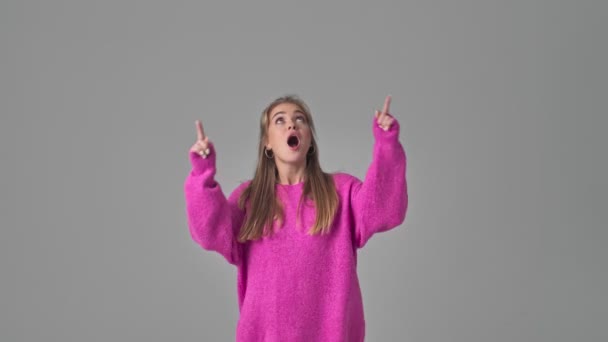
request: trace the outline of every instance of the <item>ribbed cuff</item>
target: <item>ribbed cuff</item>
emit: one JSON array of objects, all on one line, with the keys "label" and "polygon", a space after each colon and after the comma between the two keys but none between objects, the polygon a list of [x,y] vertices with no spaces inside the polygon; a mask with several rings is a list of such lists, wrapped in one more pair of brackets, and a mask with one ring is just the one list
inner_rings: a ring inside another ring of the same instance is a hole
[{"label": "ribbed cuff", "polygon": [[208,146],[210,153],[205,159],[199,154],[190,150],[189,154],[189,158],[192,166],[192,174],[199,174],[206,170],[215,166],[216,156],[216,152],[212,142],[208,142]]},{"label": "ribbed cuff", "polygon": [[378,125],[376,117],[373,117],[373,134],[376,141],[380,140],[383,141],[393,141],[398,140],[399,136],[400,127],[399,123],[395,117],[389,114],[386,114],[393,118],[393,121],[389,129],[385,131]]}]

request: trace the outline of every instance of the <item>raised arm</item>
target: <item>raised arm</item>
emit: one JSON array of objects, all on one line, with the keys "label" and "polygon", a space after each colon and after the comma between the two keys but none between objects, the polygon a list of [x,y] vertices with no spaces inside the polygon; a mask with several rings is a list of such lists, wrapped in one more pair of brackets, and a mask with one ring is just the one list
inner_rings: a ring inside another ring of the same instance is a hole
[{"label": "raised arm", "polygon": [[189,151],[189,156],[192,168],[185,180],[184,187],[186,205],[187,221],[192,238],[204,249],[218,252],[231,264],[236,265],[240,264],[242,253],[242,244],[238,243],[236,239],[239,230],[244,218],[244,212],[238,208],[238,198],[246,186],[247,182],[241,184],[226,198],[219,184],[215,179],[216,169],[216,155],[214,146],[204,135],[201,124],[197,120],[197,141]]},{"label": "raised arm", "polygon": [[390,96],[387,96],[382,112],[376,112],[373,122],[374,147],[372,160],[367,171],[363,182],[355,178],[351,193],[351,200],[353,212],[355,219],[355,244],[357,248],[362,248],[373,234],[389,230],[403,223],[407,209],[408,201],[406,174],[406,156],[403,147],[399,141],[400,126],[397,120],[389,114]]}]

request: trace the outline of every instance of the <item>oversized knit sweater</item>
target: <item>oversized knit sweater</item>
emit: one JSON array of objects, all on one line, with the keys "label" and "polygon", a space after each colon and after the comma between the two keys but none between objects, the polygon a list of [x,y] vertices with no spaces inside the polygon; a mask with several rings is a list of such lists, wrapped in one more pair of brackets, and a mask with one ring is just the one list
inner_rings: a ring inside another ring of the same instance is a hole
[{"label": "oversized knit sweater", "polygon": [[211,154],[205,159],[193,152],[189,153],[192,169],[184,183],[188,226],[193,240],[206,250],[218,252],[231,264],[237,266],[237,282],[239,317],[236,329],[236,341],[251,342],[362,342],[365,336],[365,321],[362,297],[357,271],[357,250],[363,247],[373,235],[396,227],[404,222],[408,201],[406,175],[406,154],[399,140],[399,123],[395,120],[388,131],[383,130],[373,121],[374,144],[372,160],[367,170],[364,181],[342,172],[332,174],[339,200],[338,208],[328,235],[308,235],[303,227],[311,227],[315,221],[314,203],[308,198],[300,210],[301,219],[296,220],[296,211],[303,188],[304,182],[291,185],[276,184],[275,191],[283,206],[285,222],[281,225],[274,220],[273,234],[254,241],[238,242],[237,236],[249,206],[242,210],[237,205],[239,196],[251,181],[243,182],[226,198],[220,186],[214,178],[216,171],[216,155],[214,147],[210,144]]}]

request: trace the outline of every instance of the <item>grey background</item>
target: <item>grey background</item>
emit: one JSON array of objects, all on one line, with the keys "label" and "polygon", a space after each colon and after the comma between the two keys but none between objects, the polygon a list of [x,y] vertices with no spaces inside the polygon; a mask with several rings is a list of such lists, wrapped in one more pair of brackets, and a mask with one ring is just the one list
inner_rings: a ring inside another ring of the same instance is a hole
[{"label": "grey background", "polygon": [[231,341],[237,320],[236,270],[219,255],[201,249],[189,238],[182,184],[190,168],[186,153],[196,137],[194,119],[201,119],[218,150],[218,177],[225,193],[253,175],[260,111],[274,97],[295,92],[310,104],[318,131],[322,167],[327,171],[344,171],[363,178],[372,155],[372,111],[381,107],[386,94],[393,94],[392,112],[402,124],[401,139],[408,157],[409,209],[404,225],[373,237],[358,256],[367,325],[367,341],[602,341],[608,340],[607,211],[608,207],[607,116],[608,7],[606,1],[256,1],[252,2],[118,1],[1,1],[0,6],[0,59],[1,244],[0,341]]}]

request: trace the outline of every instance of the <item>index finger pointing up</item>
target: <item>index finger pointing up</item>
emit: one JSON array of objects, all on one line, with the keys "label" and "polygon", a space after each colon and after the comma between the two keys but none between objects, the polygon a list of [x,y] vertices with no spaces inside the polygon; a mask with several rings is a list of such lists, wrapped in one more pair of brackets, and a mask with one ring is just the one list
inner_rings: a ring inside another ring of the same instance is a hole
[{"label": "index finger pointing up", "polygon": [[391,99],[391,95],[388,95],[385,100],[385,101],[382,113],[385,114],[389,112],[390,103]]},{"label": "index finger pointing up", "polygon": [[197,139],[200,141],[204,140],[205,137],[203,128],[202,123],[198,120],[195,121],[195,122],[197,129]]}]

